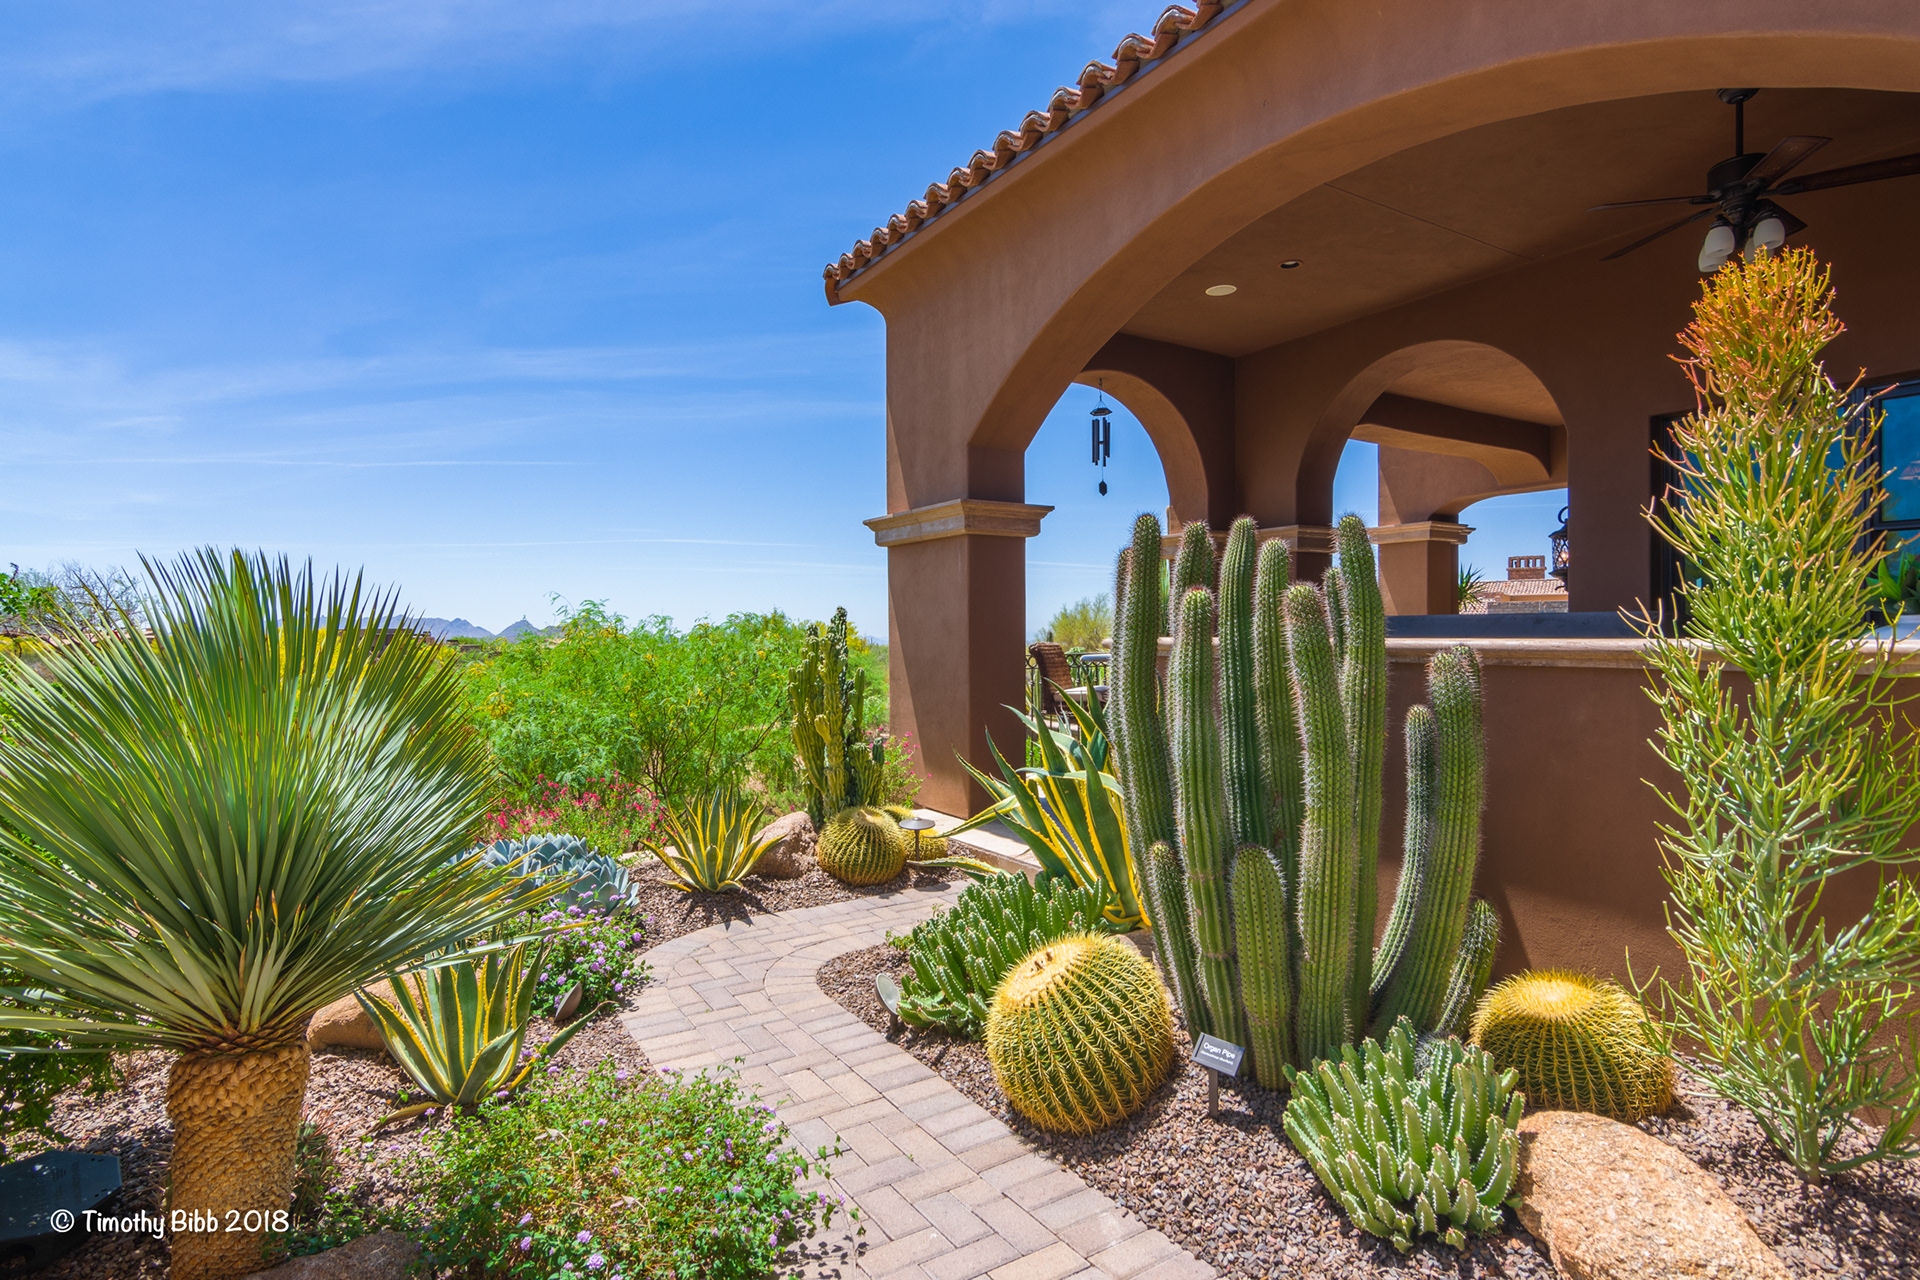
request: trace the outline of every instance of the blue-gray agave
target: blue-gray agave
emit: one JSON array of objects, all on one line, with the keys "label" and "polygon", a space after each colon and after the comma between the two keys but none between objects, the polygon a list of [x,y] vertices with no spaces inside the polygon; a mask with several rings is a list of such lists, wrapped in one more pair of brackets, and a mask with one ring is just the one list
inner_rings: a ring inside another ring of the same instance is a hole
[{"label": "blue-gray agave", "polygon": [[467,857],[480,853],[483,863],[514,875],[531,877],[532,884],[542,886],[558,881],[561,886],[551,904],[560,909],[577,908],[583,914],[609,915],[636,902],[639,892],[626,869],[608,855],[596,853],[577,837],[558,833],[540,833],[517,840],[504,839],[468,852]]}]

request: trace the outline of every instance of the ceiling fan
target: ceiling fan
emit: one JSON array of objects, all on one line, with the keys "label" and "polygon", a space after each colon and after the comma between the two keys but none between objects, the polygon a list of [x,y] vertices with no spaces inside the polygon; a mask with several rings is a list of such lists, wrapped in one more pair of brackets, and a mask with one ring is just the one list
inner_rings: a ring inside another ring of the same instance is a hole
[{"label": "ceiling fan", "polygon": [[1775,249],[1807,225],[1770,198],[1920,173],[1920,153],[1863,163],[1790,178],[1789,173],[1832,139],[1814,136],[1788,136],[1765,154],[1744,151],[1744,104],[1760,91],[1752,88],[1719,89],[1718,97],[1734,109],[1734,155],[1709,168],[1705,194],[1619,202],[1595,206],[1588,212],[1669,204],[1691,204],[1705,207],[1605,256],[1603,262],[1622,257],[1675,230],[1709,216],[1714,218],[1697,262],[1703,274],[1718,270],[1744,243],[1746,252]]}]

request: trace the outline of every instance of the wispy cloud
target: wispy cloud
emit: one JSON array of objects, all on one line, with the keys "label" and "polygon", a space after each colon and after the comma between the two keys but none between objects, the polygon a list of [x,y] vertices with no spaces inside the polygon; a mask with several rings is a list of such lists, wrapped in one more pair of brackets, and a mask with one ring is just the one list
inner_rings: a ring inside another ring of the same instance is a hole
[{"label": "wispy cloud", "polygon": [[161,5],[142,0],[68,0],[59,4],[15,0],[0,6],[8,37],[0,55],[0,97],[26,105],[63,105],[159,91],[248,89],[277,83],[320,83],[439,67],[463,69],[502,63],[522,64],[586,46],[599,58],[645,66],[670,45],[676,58],[700,58],[715,41],[732,45],[818,38],[857,26],[993,28],[1067,17],[1085,22],[1094,41],[1110,40],[1154,17],[1151,6],[1106,0],[1090,5],[1061,0],[897,0],[879,7],[862,0],[439,0],[177,0]]}]

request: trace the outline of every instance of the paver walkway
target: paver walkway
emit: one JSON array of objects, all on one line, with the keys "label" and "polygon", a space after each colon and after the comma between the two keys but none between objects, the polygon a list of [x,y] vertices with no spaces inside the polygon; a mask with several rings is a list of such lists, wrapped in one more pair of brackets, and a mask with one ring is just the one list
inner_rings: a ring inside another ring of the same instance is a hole
[{"label": "paver walkway", "polygon": [[959,892],[957,886],[943,894],[909,891],[717,925],[660,945],[646,954],[654,973],[638,1007],[621,1019],[659,1068],[699,1069],[741,1058],[741,1078],[774,1103],[801,1147],[844,1145],[825,1188],[860,1209],[866,1233],[815,1242],[808,1252],[813,1276],[899,1280],[1098,1280],[1206,1280],[1216,1272],[1017,1137],[1007,1126],[824,994],[814,976],[824,961],[882,942],[889,929],[901,934]]}]

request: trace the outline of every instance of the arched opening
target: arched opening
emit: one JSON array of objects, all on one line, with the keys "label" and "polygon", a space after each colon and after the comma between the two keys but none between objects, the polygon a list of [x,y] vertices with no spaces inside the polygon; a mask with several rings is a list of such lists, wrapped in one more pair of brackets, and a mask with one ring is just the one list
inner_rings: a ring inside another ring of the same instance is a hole
[{"label": "arched opening", "polygon": [[[1522,361],[1489,344],[1457,340],[1418,343],[1377,357],[1331,397],[1318,422],[1299,477],[1298,509],[1326,521],[1333,518],[1338,488],[1352,504],[1360,481],[1355,464],[1370,451],[1375,491],[1369,511],[1389,614],[1457,613],[1464,604],[1459,557],[1476,530],[1461,517],[1467,507],[1506,497],[1565,489],[1569,485],[1565,420],[1547,386]],[[1563,612],[1568,602],[1561,591],[1553,604]],[[1544,590],[1517,589],[1516,594],[1544,595]],[[1505,553],[1522,556],[1538,554],[1532,549]],[[1515,567],[1531,576],[1532,565]],[[1502,564],[1501,582],[1511,577]]]}]

